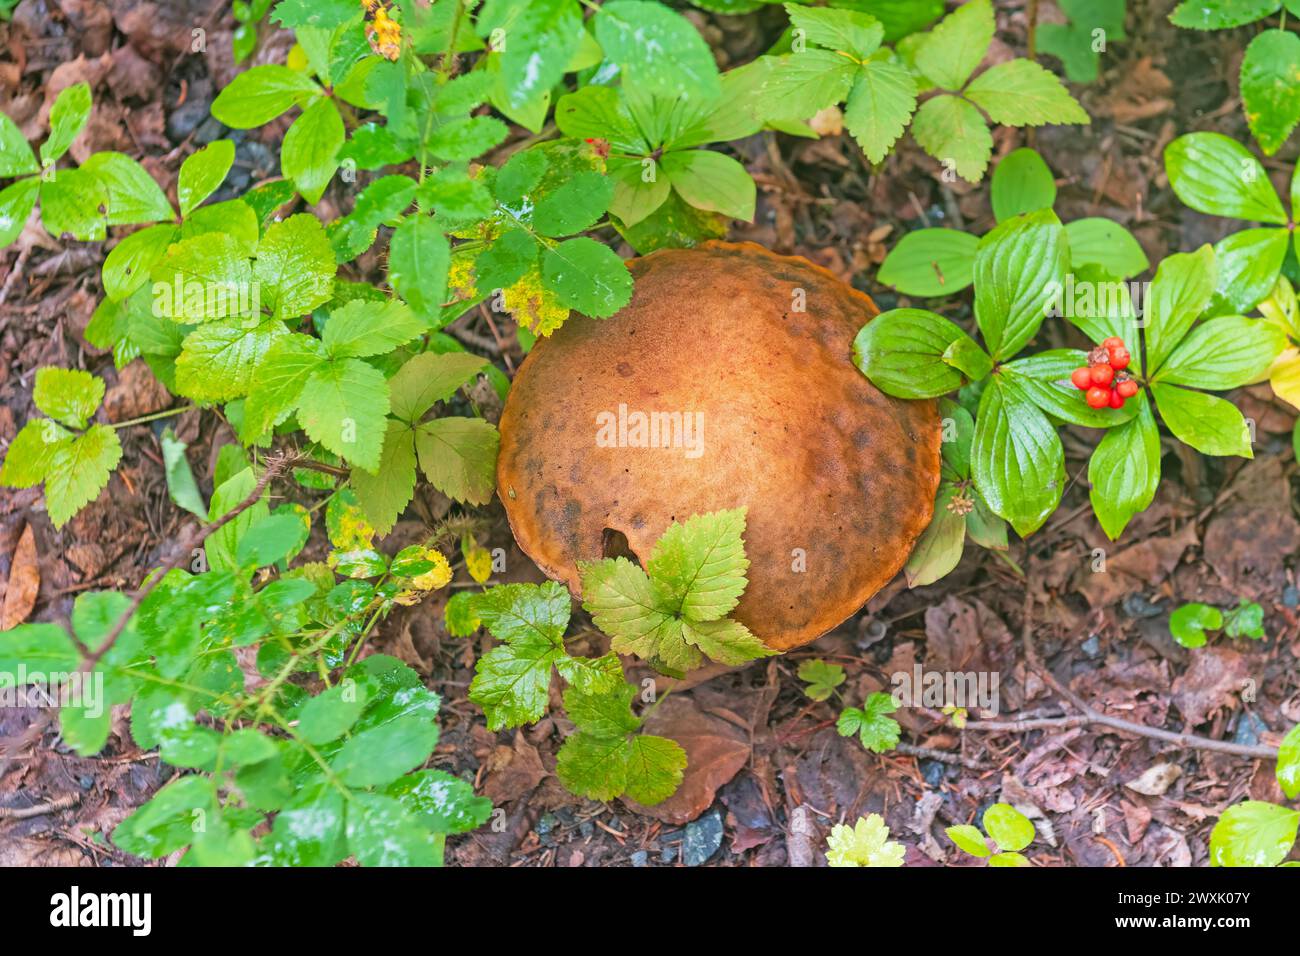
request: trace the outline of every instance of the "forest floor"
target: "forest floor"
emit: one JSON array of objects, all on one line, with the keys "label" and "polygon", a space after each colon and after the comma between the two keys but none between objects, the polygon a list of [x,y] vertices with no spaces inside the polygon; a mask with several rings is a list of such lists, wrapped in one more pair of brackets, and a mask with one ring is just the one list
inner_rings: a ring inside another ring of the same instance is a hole
[{"label": "forest floor", "polygon": [[[821,865],[825,834],[834,823],[879,811],[915,866],[970,862],[943,837],[942,827],[972,821],[999,799],[1026,809],[1040,830],[1028,854],[1036,865],[1204,865],[1210,828],[1224,807],[1245,798],[1281,801],[1271,763],[1083,724],[1056,684],[1100,712],[1140,724],[1248,744],[1275,743],[1300,716],[1300,592],[1287,560],[1299,550],[1291,415],[1264,386],[1231,396],[1258,428],[1255,460],[1201,458],[1167,441],[1158,497],[1115,544],[1107,540],[1090,512],[1085,474],[1095,432],[1064,430],[1070,484],[1057,514],[1027,542],[1014,541],[1006,560],[971,547],[957,569],[935,585],[910,591],[898,580],[836,631],[798,652],[675,687],[648,728],[684,743],[691,763],[683,789],[654,809],[572,797],[553,775],[563,722],[550,717],[531,728],[492,734],[465,692],[488,637],[448,638],[439,601],[398,611],[382,625],[371,645],[411,663],[444,698],[436,765],[466,777],[502,811],[491,825],[449,842],[449,863],[473,866]],[[0,31],[0,107],[35,137],[39,112],[66,86],[85,79],[95,91],[95,110],[73,156],[112,148],[136,157],[165,185],[197,145],[227,135],[239,145],[226,193],[279,175],[273,147],[285,124],[228,132],[208,115],[216,90],[233,76],[228,7],[210,0],[24,0]],[[1172,3],[1129,3],[1128,39],[1109,47],[1097,83],[1073,89],[1094,119],[1090,126],[1039,129],[1035,143],[1059,179],[1061,219],[1106,215],[1130,228],[1152,260],[1222,238],[1238,226],[1185,209],[1168,188],[1161,155],[1176,133],[1213,129],[1248,142],[1235,82],[1245,34],[1177,31],[1164,18]],[[873,295],[883,309],[908,303],[874,283],[877,264],[904,233],[943,223],[982,233],[993,225],[987,184],[950,183],[909,139],[874,172],[847,134],[809,142],[764,133],[735,144],[759,185],[758,216],[730,235],[814,260]],[[49,523],[39,489],[0,492],[0,577],[5,623],[63,618],[79,592],[133,587],[177,546],[193,519],[169,502],[158,435],[166,423],[189,445],[190,463],[206,496],[219,446],[235,438],[217,415],[196,412],[123,430],[124,458],[106,493],[58,532]],[[88,369],[108,380],[107,417],[122,422],[175,404],[140,361],[120,371],[82,335],[101,294],[102,244],[59,244],[33,225],[0,255],[0,449],[30,416],[33,371],[50,363]],[[122,714],[102,755],[79,758],[51,730],[0,770],[0,864],[131,865],[104,837],[172,772],[133,744]],[[1000,675],[998,721],[1040,721],[1012,730],[956,730],[937,714],[900,709],[904,748],[876,756],[834,730],[836,714],[918,663],[927,671],[981,671]],[[1241,598],[1264,606],[1265,641],[1219,639],[1193,653],[1170,638],[1169,611],[1189,600],[1234,607]],[[751,60],[780,32],[780,10],[729,18],[691,13],[732,65]],[[795,670],[814,657],[845,667],[842,700],[810,701]],[[1028,29],[1023,5],[1001,2],[993,58],[1025,53]],[[447,512],[450,503],[427,490],[385,544],[402,546]],[[489,510],[492,547],[508,548],[508,581],[543,579],[514,546],[499,503]],[[476,312],[450,329],[477,350],[492,338]],[[289,38],[267,28],[253,62],[283,61]],[[19,738],[35,713],[0,708],[0,738]],[[1296,146],[1265,162],[1284,196]],[[968,295],[926,305],[962,323],[970,317]],[[997,128],[995,158],[1027,143],[1023,131]],[[349,278],[382,281],[382,264],[373,252]],[[1040,337],[1054,347],[1075,341],[1050,323]],[[206,30],[206,53],[190,53],[194,26]],[[507,355],[515,368],[521,356],[510,333]]]}]

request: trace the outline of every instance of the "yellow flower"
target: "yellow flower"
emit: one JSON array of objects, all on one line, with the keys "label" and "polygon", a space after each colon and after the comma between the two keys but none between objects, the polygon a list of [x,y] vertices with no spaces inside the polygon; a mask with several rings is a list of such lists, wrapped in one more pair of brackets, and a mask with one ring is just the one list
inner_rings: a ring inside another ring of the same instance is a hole
[{"label": "yellow flower", "polygon": [[831,867],[902,867],[905,849],[901,844],[888,840],[889,831],[881,816],[873,813],[866,817],[860,817],[853,828],[841,823],[835,826],[828,838],[827,861]]},{"label": "yellow flower", "polygon": [[376,3],[372,22],[368,26],[366,34],[373,52],[394,62],[399,58],[401,49],[401,25],[389,17],[386,8]]}]

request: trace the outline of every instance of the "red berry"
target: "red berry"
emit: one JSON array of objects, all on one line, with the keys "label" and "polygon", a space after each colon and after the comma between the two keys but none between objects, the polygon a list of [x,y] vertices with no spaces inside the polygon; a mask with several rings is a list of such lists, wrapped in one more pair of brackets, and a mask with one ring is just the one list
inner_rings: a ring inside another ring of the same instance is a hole
[{"label": "red berry", "polygon": [[1090,369],[1086,367],[1082,367],[1074,370],[1071,374],[1071,381],[1074,386],[1081,390],[1087,390],[1092,384],[1091,380]]},{"label": "red berry", "polygon": [[1129,351],[1126,348],[1119,346],[1108,350],[1111,366],[1116,370],[1120,370],[1124,369],[1129,365],[1131,358]]},{"label": "red berry", "polygon": [[1125,399],[1130,398],[1137,394],[1139,387],[1137,382],[1131,379],[1127,379],[1118,383],[1115,388],[1116,392]]},{"label": "red berry", "polygon": [[1111,390],[1109,394],[1109,406],[1114,409],[1122,408],[1125,403],[1125,397],[1120,394],[1117,390]]},{"label": "red berry", "polygon": [[1110,390],[1106,388],[1098,386],[1093,386],[1087,390],[1085,398],[1089,407],[1097,409],[1106,407],[1110,401]]},{"label": "red berry", "polygon": [[1092,384],[1100,386],[1109,386],[1113,379],[1115,370],[1111,365],[1094,365],[1090,370],[1090,379]]},{"label": "red berry", "polygon": [[1121,348],[1125,346],[1121,337],[1113,336],[1105,339],[1100,345],[1108,350],[1115,348]]}]

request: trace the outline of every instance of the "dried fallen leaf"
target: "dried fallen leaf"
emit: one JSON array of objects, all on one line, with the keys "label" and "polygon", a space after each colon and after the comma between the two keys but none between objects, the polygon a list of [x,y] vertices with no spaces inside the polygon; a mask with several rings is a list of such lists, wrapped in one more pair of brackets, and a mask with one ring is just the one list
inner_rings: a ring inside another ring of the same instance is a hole
[{"label": "dried fallen leaf", "polygon": [[1206,722],[1216,711],[1231,704],[1231,695],[1242,687],[1248,671],[1245,659],[1240,653],[1226,648],[1206,647],[1194,655],[1192,664],[1185,673],[1173,682],[1173,701],[1189,724],[1194,726]]},{"label": "dried fallen leaf", "polygon": [[1179,766],[1169,763],[1157,763],[1146,769],[1139,777],[1124,784],[1129,790],[1148,796],[1162,796],[1183,772]]},{"label": "dried fallen leaf", "polygon": [[0,610],[0,630],[10,630],[27,619],[35,604],[39,590],[40,580],[39,565],[32,526],[28,524],[23,531],[13,555],[9,577],[4,596],[3,606]]}]

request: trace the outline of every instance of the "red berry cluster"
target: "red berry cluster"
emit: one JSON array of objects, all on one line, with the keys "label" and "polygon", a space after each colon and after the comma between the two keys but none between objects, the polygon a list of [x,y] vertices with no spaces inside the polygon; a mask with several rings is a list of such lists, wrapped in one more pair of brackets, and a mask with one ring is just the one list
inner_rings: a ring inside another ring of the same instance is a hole
[{"label": "red berry cluster", "polygon": [[1098,409],[1108,407],[1116,409],[1122,408],[1126,400],[1138,393],[1138,383],[1125,371],[1132,358],[1120,337],[1109,337],[1097,348],[1088,353],[1089,366],[1076,369],[1071,373],[1071,382],[1077,388],[1086,392],[1085,399],[1090,407]]}]

